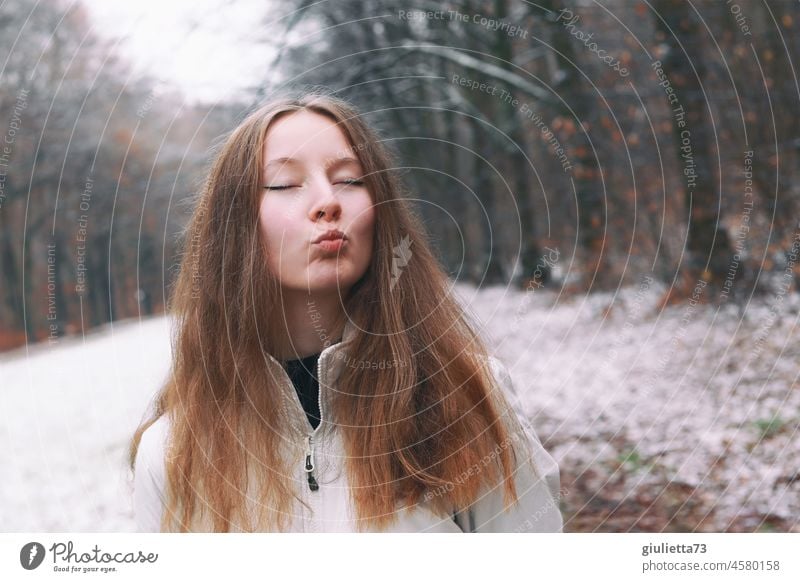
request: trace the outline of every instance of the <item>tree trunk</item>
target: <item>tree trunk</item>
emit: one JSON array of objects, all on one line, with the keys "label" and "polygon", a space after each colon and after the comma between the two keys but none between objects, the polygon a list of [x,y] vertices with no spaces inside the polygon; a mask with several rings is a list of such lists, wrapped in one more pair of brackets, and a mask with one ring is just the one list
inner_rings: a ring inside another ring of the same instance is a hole
[{"label": "tree trunk", "polygon": [[684,176],[685,205],[688,213],[687,260],[681,267],[685,290],[689,290],[700,278],[718,288],[723,284],[731,257],[731,245],[727,233],[720,225],[720,193],[716,191],[714,165],[708,126],[708,111],[701,83],[706,74],[701,26],[689,4],[681,0],[659,0],[654,3],[656,11],[656,28],[662,32],[669,50],[661,61],[663,70],[671,84],[678,101],[673,107],[673,125],[680,170]]}]

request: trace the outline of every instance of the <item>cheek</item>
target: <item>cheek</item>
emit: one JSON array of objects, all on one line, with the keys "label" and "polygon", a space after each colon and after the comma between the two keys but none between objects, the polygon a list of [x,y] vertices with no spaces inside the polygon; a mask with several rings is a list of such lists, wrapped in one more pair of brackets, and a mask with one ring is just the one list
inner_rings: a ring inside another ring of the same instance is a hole
[{"label": "cheek", "polygon": [[374,233],[375,211],[370,201],[358,209],[358,214],[354,219],[352,225],[351,230],[362,243],[359,249],[360,262],[369,262],[373,252],[374,240],[373,242]]},{"label": "cheek", "polygon": [[291,220],[287,216],[285,210],[272,204],[262,202],[259,214],[259,225],[265,250],[267,267],[279,280],[284,280],[287,275],[286,265],[295,263],[292,251],[293,247],[292,240]]},{"label": "cheek", "polygon": [[292,222],[291,218],[283,207],[265,199],[261,202],[259,213],[259,223],[261,232],[268,249],[274,252],[280,251],[282,245],[284,252],[289,245],[292,235]]},{"label": "cheek", "polygon": [[370,197],[366,197],[365,199],[359,201],[359,204],[354,208],[356,216],[353,220],[353,229],[359,233],[363,237],[367,236],[368,237],[372,235],[375,218],[375,210]]}]

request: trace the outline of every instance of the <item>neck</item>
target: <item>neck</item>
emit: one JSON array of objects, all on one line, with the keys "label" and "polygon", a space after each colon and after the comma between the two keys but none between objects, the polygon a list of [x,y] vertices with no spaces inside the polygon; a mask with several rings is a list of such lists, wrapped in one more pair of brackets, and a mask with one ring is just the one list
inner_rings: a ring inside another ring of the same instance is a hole
[{"label": "neck", "polygon": [[330,294],[310,293],[303,291],[290,291],[282,290],[283,324],[288,341],[288,346],[277,358],[284,360],[304,358],[321,352],[327,347],[336,343],[341,339],[346,318],[342,301],[337,292]]}]

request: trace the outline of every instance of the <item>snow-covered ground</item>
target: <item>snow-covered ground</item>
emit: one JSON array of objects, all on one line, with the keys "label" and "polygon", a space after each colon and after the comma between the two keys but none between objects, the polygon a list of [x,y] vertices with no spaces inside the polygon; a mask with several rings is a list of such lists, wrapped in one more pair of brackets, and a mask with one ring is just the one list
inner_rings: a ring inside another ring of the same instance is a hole
[{"label": "snow-covered ground", "polygon": [[[774,516],[797,525],[800,514],[800,388],[798,384],[800,345],[796,340],[800,298],[790,294],[779,304],[768,299],[749,304],[742,317],[734,307],[675,306],[658,313],[654,308],[664,289],[653,283],[616,292],[564,299],[543,291],[520,292],[500,287],[480,290],[461,284],[455,289],[482,323],[493,352],[508,365],[536,431],[567,475],[580,476],[584,486],[599,493],[623,481],[626,495],[671,483],[686,487],[713,512],[705,524],[706,530],[723,530],[735,519],[748,519],[755,530],[763,516]],[[54,346],[40,345],[0,357],[0,531],[133,531],[130,476],[125,463],[126,445],[151,399],[168,374],[170,359],[169,320],[161,318],[117,323],[81,339],[64,339]],[[576,497],[565,479],[564,500]]]},{"label": "snow-covered ground", "polygon": [[134,531],[132,508],[132,484],[125,463],[126,448],[152,397],[168,374],[171,354],[167,318],[116,323],[83,338],[63,339],[54,346],[32,345],[27,356],[24,351],[0,358],[0,502],[0,530],[7,532],[20,531],[91,531],[114,532]]},{"label": "snow-covered ground", "polygon": [[[741,314],[736,306],[678,305],[658,312],[656,306],[666,288],[645,280],[637,287],[564,300],[547,291],[510,292],[501,287],[482,290],[471,302],[475,313],[485,325],[496,354],[508,365],[527,413],[542,440],[566,473],[585,481],[580,488],[589,490],[589,497],[622,484],[625,491],[605,496],[617,501],[643,493],[656,504],[666,485],[692,492],[690,502],[676,509],[678,514],[696,503],[702,507],[705,531],[726,531],[735,520],[738,529],[757,530],[771,516],[800,529],[800,349],[798,323],[800,297],[796,294],[769,297],[749,303]],[[591,501],[585,493],[574,513],[588,510]],[[562,479],[562,498],[569,500],[572,493]],[[608,529],[598,522],[599,532]]]}]

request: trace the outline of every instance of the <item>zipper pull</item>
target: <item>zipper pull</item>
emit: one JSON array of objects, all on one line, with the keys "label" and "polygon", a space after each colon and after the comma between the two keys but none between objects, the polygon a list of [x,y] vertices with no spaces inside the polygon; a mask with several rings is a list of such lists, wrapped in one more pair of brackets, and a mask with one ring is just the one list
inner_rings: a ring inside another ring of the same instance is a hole
[{"label": "zipper pull", "polygon": [[307,445],[306,450],[305,466],[304,469],[307,473],[309,487],[311,491],[316,491],[319,489],[319,485],[313,475],[314,466],[313,461],[312,438],[309,434],[306,441]]}]

